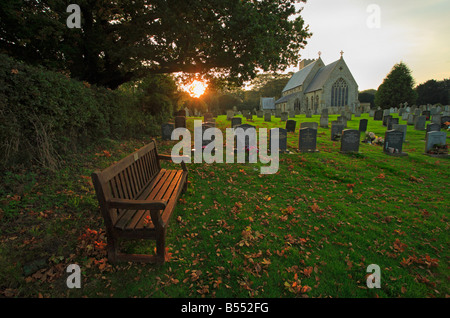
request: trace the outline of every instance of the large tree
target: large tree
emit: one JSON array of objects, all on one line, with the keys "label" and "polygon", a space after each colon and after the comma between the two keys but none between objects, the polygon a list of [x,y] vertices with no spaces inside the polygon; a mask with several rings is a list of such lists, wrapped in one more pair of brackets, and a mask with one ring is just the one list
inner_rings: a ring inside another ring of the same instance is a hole
[{"label": "large tree", "polygon": [[[300,13],[295,0],[119,0],[113,1],[93,0],[3,0],[0,9],[0,51],[33,64],[40,64],[70,73],[72,77],[92,83],[114,88],[125,82],[151,74],[182,72],[205,75],[225,83],[240,84],[254,77],[258,68],[267,71],[280,71],[297,62],[300,50],[305,46],[311,34]],[[81,7],[81,29],[69,29],[65,24],[70,14],[65,11],[72,1]]]},{"label": "large tree", "polygon": [[450,79],[445,79],[441,81],[437,81],[433,79],[421,84],[416,87],[416,91],[418,95],[417,103],[421,105],[426,104],[439,104],[446,105],[450,103]]},{"label": "large tree", "polygon": [[411,74],[411,71],[405,63],[401,62],[395,65],[379,87],[375,95],[375,105],[380,107],[383,109],[394,107],[399,107],[399,104],[407,102],[410,105],[416,104],[417,94],[414,89],[414,80]]}]

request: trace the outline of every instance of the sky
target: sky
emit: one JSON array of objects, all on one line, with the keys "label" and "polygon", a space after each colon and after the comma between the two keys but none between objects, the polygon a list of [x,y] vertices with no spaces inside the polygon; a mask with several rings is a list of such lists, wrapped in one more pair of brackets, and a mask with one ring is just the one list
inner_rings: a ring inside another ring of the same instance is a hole
[{"label": "sky", "polygon": [[[344,58],[358,85],[360,91],[368,89],[377,89],[394,65],[401,62],[406,63],[411,70],[416,85],[423,83],[430,79],[441,80],[445,78],[450,78],[450,0],[313,0],[308,0],[306,4],[300,2],[299,7],[303,7],[301,14],[313,35],[309,39],[305,49],[301,51],[301,59],[317,59],[319,50],[324,64],[329,64],[340,58],[340,51],[344,52]],[[296,71],[298,67],[288,69]]]}]

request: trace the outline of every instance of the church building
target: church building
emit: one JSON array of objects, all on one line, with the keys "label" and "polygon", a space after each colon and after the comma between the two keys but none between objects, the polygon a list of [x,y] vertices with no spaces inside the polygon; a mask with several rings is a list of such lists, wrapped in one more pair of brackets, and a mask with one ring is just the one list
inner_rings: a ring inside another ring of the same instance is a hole
[{"label": "church building", "polygon": [[294,74],[283,89],[281,98],[275,102],[276,108],[286,112],[294,110],[304,113],[308,110],[313,114],[319,114],[323,108],[328,108],[333,113],[340,113],[345,106],[354,111],[359,106],[358,95],[358,85],[343,58],[343,52],[341,52],[341,58],[331,64],[325,65],[320,56],[320,52],[317,60],[302,60],[300,63],[299,71]]}]

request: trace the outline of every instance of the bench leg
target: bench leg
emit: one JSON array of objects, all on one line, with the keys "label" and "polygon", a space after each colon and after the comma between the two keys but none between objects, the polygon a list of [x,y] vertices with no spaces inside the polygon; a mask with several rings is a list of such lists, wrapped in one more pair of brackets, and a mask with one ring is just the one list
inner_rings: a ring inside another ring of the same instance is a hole
[{"label": "bench leg", "polygon": [[166,230],[164,229],[160,229],[157,234],[156,243],[156,251],[158,262],[159,263],[164,263],[165,261],[166,254],[165,247],[165,242]]},{"label": "bench leg", "polygon": [[118,248],[118,243],[117,239],[110,237],[108,237],[107,245],[107,249],[108,261],[112,263],[113,263],[117,262]]},{"label": "bench leg", "polygon": [[186,193],[188,185],[188,184],[187,180],[186,180],[183,186],[182,191],[183,194]]}]

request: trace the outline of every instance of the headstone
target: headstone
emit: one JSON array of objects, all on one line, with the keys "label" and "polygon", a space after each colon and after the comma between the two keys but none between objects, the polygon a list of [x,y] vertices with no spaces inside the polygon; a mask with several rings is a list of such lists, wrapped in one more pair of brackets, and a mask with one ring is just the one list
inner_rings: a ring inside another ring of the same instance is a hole
[{"label": "headstone", "polygon": [[439,114],[434,114],[436,115],[432,115],[431,122],[431,123],[435,123],[440,125],[441,123],[441,115]]},{"label": "headstone", "polygon": [[344,129],[344,127],[342,123],[337,121],[333,121],[331,124],[331,139],[332,141],[336,141],[340,139],[342,134],[342,132]]},{"label": "headstone", "polygon": [[324,116],[326,115],[327,117],[329,113],[328,112],[328,108],[323,108],[321,112],[321,115]]},{"label": "headstone", "polygon": [[414,125],[415,119],[415,115],[411,114],[409,114],[408,117],[407,121],[407,125]]},{"label": "headstone", "polygon": [[375,113],[375,110],[371,109],[369,111],[369,117],[374,117]]},{"label": "headstone", "polygon": [[281,121],[287,121],[288,119],[289,113],[287,112],[282,112],[280,117],[281,119]]},{"label": "headstone", "polygon": [[259,110],[256,112],[257,118],[263,118],[264,114],[264,112],[260,110]]},{"label": "headstone", "polygon": [[324,128],[328,128],[328,116],[321,116],[320,119],[320,127]]},{"label": "headstone", "polygon": [[244,125],[239,125],[234,128],[236,129],[241,128],[245,131],[248,136],[246,134],[244,142],[239,138],[237,138],[236,143],[236,149],[240,149],[249,150],[249,146],[256,145],[257,147],[256,132],[256,127],[248,124],[242,124]]},{"label": "headstone", "polygon": [[402,120],[405,121],[409,120],[408,119],[409,113],[405,111],[406,112],[403,112],[401,116],[402,116]]},{"label": "headstone", "polygon": [[355,117],[359,118],[360,116],[361,118],[361,113],[362,112],[359,111],[355,112]]},{"label": "headstone", "polygon": [[307,110],[306,113],[306,118],[312,118],[312,112],[309,110]]},{"label": "headstone", "polygon": [[282,113],[281,109],[277,108],[276,110],[275,108],[275,116],[276,118],[280,118],[281,117],[281,113]]},{"label": "headstone", "polygon": [[434,148],[435,145],[439,145],[441,146],[446,145],[446,132],[437,131],[427,132],[426,144],[425,151],[427,153]]},{"label": "headstone", "polygon": [[391,117],[392,119],[392,116],[390,115],[385,115],[387,116],[383,116],[383,124],[381,125],[386,126],[387,126],[387,124]]},{"label": "headstone", "polygon": [[233,117],[231,121],[231,127],[234,128],[236,126],[238,126],[242,124],[242,118],[238,117]]},{"label": "headstone", "polygon": [[384,109],[383,112],[383,117],[386,116],[390,115],[390,109]]},{"label": "headstone", "polygon": [[404,108],[400,108],[399,112],[398,113],[399,116],[401,117],[405,111],[405,109]]},{"label": "headstone", "polygon": [[287,120],[286,123],[286,131],[289,132],[295,132],[296,126],[296,121],[294,120]]},{"label": "headstone", "polygon": [[351,129],[347,129],[342,131],[341,144],[340,152],[344,153],[353,152],[359,152],[360,136],[360,132],[359,130]]},{"label": "headstone", "polygon": [[427,110],[423,111],[422,112],[422,116],[426,116],[426,120],[430,120],[431,115],[431,111]]},{"label": "headstone", "polygon": [[247,120],[252,120],[252,115],[251,111],[247,110],[245,111],[244,112],[244,116],[246,119]]},{"label": "headstone", "polygon": [[295,111],[291,110],[289,112],[289,118],[295,118]]},{"label": "headstone", "polygon": [[227,120],[231,121],[234,116],[234,111],[232,110],[228,110],[226,114],[227,114]]},{"label": "headstone", "polygon": [[346,127],[347,129],[347,118],[344,116],[338,116],[337,119],[338,122],[341,122],[345,129]]},{"label": "headstone", "polygon": [[294,111],[296,116],[301,114],[301,113],[300,109],[295,109]]},{"label": "headstone", "polygon": [[279,147],[279,151],[282,152],[286,152],[287,150],[287,130],[285,129],[279,128],[273,128],[271,129],[270,130],[269,149],[270,150],[271,149],[272,137],[276,129],[277,130],[278,129],[279,137],[278,135]]},{"label": "headstone", "polygon": [[204,116],[204,120],[202,121],[206,122],[210,122],[213,118],[213,114],[211,113],[205,113]]},{"label": "headstone", "polygon": [[426,137],[428,132],[436,131],[440,131],[441,127],[441,125],[439,124],[431,123],[426,126]]},{"label": "headstone", "polygon": [[186,128],[186,117],[182,116],[176,116],[175,119],[175,128]]},{"label": "headstone", "polygon": [[446,122],[450,122],[450,116],[441,116],[441,127],[443,127]]},{"label": "headstone", "polygon": [[399,118],[395,118],[391,117],[392,118],[388,118],[387,127],[388,130],[392,130],[393,128],[392,129],[393,124],[398,124],[399,122]]},{"label": "headstone", "polygon": [[161,126],[161,130],[162,140],[166,141],[167,140],[171,140],[171,136],[174,129],[174,124],[170,123],[163,123]]},{"label": "headstone", "polygon": [[393,124],[392,129],[395,130],[403,132],[403,142],[407,141],[406,140],[407,126],[408,125]]},{"label": "headstone", "polygon": [[175,115],[175,116],[179,116],[186,117],[186,111],[184,110],[180,110],[176,112]]},{"label": "headstone", "polygon": [[374,112],[374,120],[377,121],[382,121],[383,119],[383,112],[382,110],[378,110]]},{"label": "headstone", "polygon": [[317,152],[316,146],[317,144],[317,129],[309,128],[301,128],[299,132],[299,151],[304,152]]},{"label": "headstone", "polygon": [[359,131],[362,132],[366,132],[367,130],[368,123],[368,119],[361,119],[359,125]]},{"label": "headstone", "polygon": [[415,109],[414,114],[414,115],[419,116],[421,115],[421,110],[419,109]]},{"label": "headstone", "polygon": [[395,130],[387,130],[385,134],[383,151],[387,154],[391,155],[402,156],[407,155],[405,152],[404,154],[402,150],[403,144],[403,132]]},{"label": "headstone", "polygon": [[425,130],[426,118],[426,116],[419,116],[416,120],[414,127],[415,130]]},{"label": "headstone", "polygon": [[264,111],[264,121],[267,122],[271,122],[271,113],[270,111],[266,111],[265,113]]},{"label": "headstone", "polygon": [[317,130],[318,128],[318,124],[315,122],[303,122],[305,123],[300,123],[300,129],[305,128],[312,128]]}]

